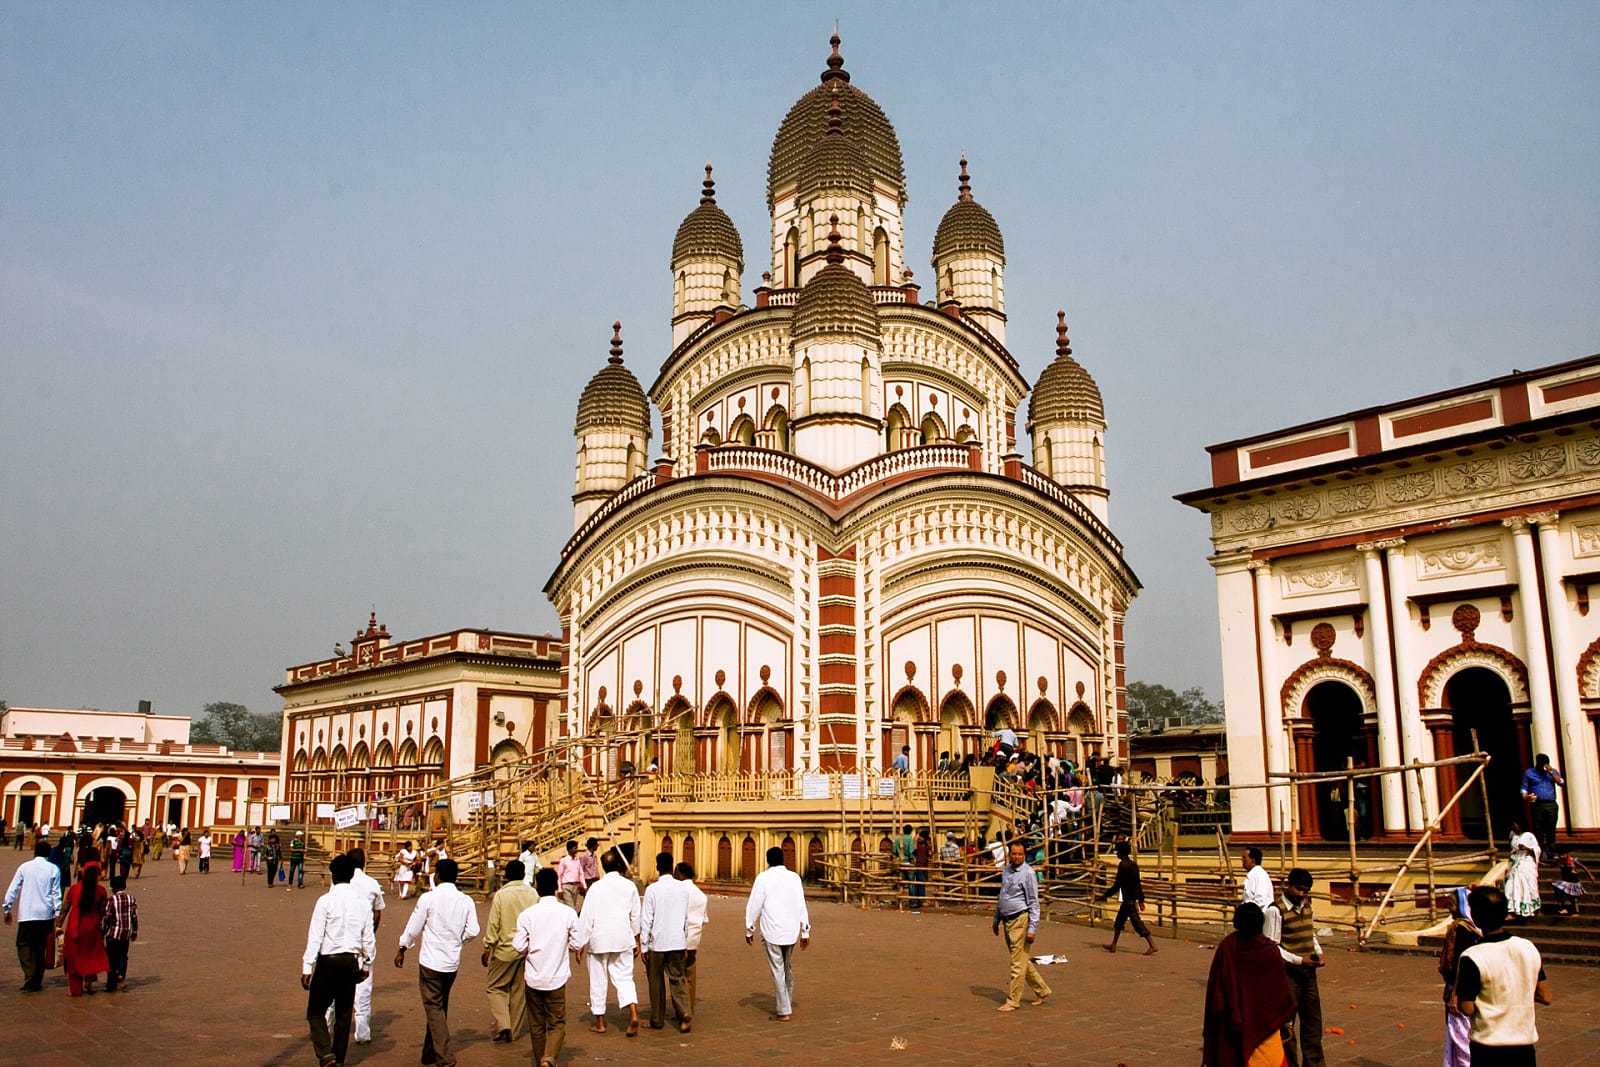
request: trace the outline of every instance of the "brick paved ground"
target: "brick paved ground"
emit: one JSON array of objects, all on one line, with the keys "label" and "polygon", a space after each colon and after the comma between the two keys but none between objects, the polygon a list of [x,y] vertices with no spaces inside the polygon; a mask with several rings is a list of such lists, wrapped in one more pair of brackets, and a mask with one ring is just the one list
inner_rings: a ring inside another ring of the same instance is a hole
[{"label": "brick paved ground", "polygon": [[[826,902],[812,905],[816,941],[798,960],[796,1022],[771,1023],[772,995],[762,952],[741,941],[743,899],[713,897],[700,974],[700,1004],[693,1034],[646,1030],[636,1039],[591,1035],[575,1013],[585,998],[586,980],[578,973],[569,987],[569,1041],[563,1063],[606,1062],[963,1064],[992,1062],[1103,1065],[1198,1064],[1202,990],[1210,958],[1209,941],[1160,940],[1157,957],[1102,952],[1103,930],[1047,923],[1036,950],[1067,955],[1069,963],[1043,969],[1056,994],[1047,1007],[999,1015],[1006,960],[980,915],[867,912]],[[132,952],[130,993],[69,1000],[60,970],[52,973],[42,994],[20,995],[13,979],[0,986],[0,1063],[34,1065],[101,1064],[313,1064],[298,977],[307,919],[320,888],[286,892],[224,873],[178,877],[172,863],[164,860],[133,885],[142,909],[143,935]],[[1321,980],[1328,1024],[1345,1032],[1326,1036],[1330,1064],[1436,1064],[1442,1023],[1437,983],[1430,958],[1335,953]],[[410,903],[393,902],[381,931],[373,1045],[351,1047],[350,1064],[401,1065],[417,1063],[421,1031],[414,952],[402,973],[389,962]],[[1557,1004],[1539,1011],[1542,1065],[1594,1063],[1600,1043],[1600,968],[1559,968],[1550,973]],[[527,1064],[527,1045],[492,1045],[477,949],[471,948],[453,998],[452,1022],[463,1065]],[[22,853],[0,850],[0,876],[7,885]],[[14,961],[9,930],[4,957]]]}]

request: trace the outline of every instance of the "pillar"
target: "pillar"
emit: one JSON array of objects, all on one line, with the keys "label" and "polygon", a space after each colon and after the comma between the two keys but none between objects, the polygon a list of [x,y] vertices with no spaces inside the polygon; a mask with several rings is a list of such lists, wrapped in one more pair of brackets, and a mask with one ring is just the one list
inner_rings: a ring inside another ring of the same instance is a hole
[{"label": "pillar", "polygon": [[[1400,765],[1408,765],[1414,759],[1424,759],[1420,708],[1414,680],[1420,669],[1412,654],[1411,625],[1406,600],[1405,564],[1408,559],[1403,541],[1397,539],[1384,547],[1389,566],[1388,607],[1395,661],[1399,666],[1395,683]],[[1402,783],[1397,783],[1403,794],[1404,806],[1390,813],[1386,804],[1385,823],[1393,823],[1398,831],[1407,827],[1420,828],[1422,824],[1420,797]],[[1432,788],[1431,781],[1425,780],[1424,788]],[[1402,812],[1406,816],[1403,824],[1398,820]]]},{"label": "pillar", "polygon": [[[1403,547],[1403,540],[1394,539],[1357,545],[1362,555],[1364,593],[1369,606],[1368,662],[1371,666],[1376,689],[1377,713],[1377,742],[1376,765],[1400,766],[1399,710],[1396,686],[1388,588],[1384,580],[1380,552]],[[1403,832],[1405,825],[1405,792],[1400,775],[1386,775],[1381,778],[1378,800],[1382,820],[1379,824],[1384,832]]]},{"label": "pillar", "polygon": [[[1322,838],[1318,800],[1319,783],[1303,782],[1298,785],[1299,831],[1305,837],[1315,840]],[[1290,727],[1294,750],[1294,771],[1307,772],[1316,770],[1314,747],[1315,730],[1311,720],[1297,719],[1292,722]]]},{"label": "pillar", "polygon": [[1557,513],[1550,512],[1529,516],[1537,523],[1542,562],[1544,605],[1553,659],[1560,753],[1550,753],[1560,767],[1569,767],[1574,772],[1566,776],[1567,823],[1570,829],[1592,829],[1600,827],[1600,798],[1596,792],[1596,778],[1592,771],[1598,764],[1593,731],[1581,706],[1577,665],[1578,651],[1573,639],[1566,591],[1561,582],[1559,562],[1562,556]]},{"label": "pillar", "polygon": [[[1432,737],[1434,758],[1440,760],[1451,758],[1454,754],[1454,723],[1452,714],[1445,710],[1433,710],[1424,716],[1424,722]],[[1456,765],[1436,768],[1437,787],[1441,805],[1449,800],[1459,786],[1460,778]],[[1441,832],[1449,836],[1459,838],[1463,833],[1459,810],[1456,805],[1440,819]]]},{"label": "pillar", "polygon": [[1263,745],[1266,758],[1265,781],[1281,783],[1283,788],[1267,789],[1267,829],[1273,831],[1284,828],[1290,802],[1287,783],[1269,776],[1289,770],[1289,754],[1280,700],[1274,690],[1279,675],[1274,663],[1277,638],[1271,619],[1271,608],[1275,601],[1272,585],[1272,572],[1270,561],[1255,561],[1250,564],[1254,580],[1256,639],[1259,652],[1259,696],[1263,722]]},{"label": "pillar", "polygon": [[1524,659],[1527,666],[1531,712],[1531,738],[1536,751],[1551,754],[1553,760],[1558,750],[1549,662],[1546,653],[1543,613],[1539,608],[1540,595],[1531,524],[1528,518],[1514,517],[1503,521],[1512,531],[1520,610],[1519,617]]}]

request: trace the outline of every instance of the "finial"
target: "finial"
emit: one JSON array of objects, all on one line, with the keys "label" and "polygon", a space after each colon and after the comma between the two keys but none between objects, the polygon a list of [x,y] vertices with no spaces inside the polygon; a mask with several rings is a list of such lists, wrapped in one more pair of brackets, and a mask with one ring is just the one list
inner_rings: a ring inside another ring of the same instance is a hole
[{"label": "finial", "polygon": [[841,245],[841,236],[838,230],[839,216],[834,214],[830,216],[831,229],[828,237],[829,245],[825,260],[831,265],[844,263],[844,257]]},{"label": "finial", "polygon": [[971,202],[973,198],[971,192],[968,170],[968,161],[964,155],[960,160],[959,191],[959,202]]},{"label": "finial", "polygon": [[824,83],[835,80],[843,81],[847,84],[850,80],[850,75],[843,68],[843,60],[839,50],[841,40],[836,27],[830,39],[832,53],[827,60],[827,70],[820,76]]},{"label": "finial", "polygon": [[1058,357],[1063,356],[1071,357],[1071,350],[1068,335],[1068,327],[1066,323],[1064,310],[1058,308],[1057,337],[1057,345],[1056,350]]},{"label": "finial", "polygon": [[621,365],[623,361],[623,348],[620,333],[620,320],[613,322],[613,334],[608,362],[613,365]]},{"label": "finial", "polygon": [[705,178],[703,182],[702,196],[700,202],[702,206],[712,206],[716,205],[714,186],[714,182],[712,178],[712,164],[708,161],[705,166]]}]

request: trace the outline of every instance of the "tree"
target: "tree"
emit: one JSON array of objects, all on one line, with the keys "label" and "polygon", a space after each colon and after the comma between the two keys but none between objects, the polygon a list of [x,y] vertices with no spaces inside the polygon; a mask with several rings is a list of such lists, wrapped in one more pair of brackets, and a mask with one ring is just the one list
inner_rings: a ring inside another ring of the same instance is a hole
[{"label": "tree", "polygon": [[1164,724],[1168,718],[1177,718],[1187,725],[1216,724],[1223,722],[1223,709],[1221,704],[1210,700],[1200,687],[1192,687],[1179,693],[1163,685],[1132,681],[1126,688],[1129,718],[1148,719]]},{"label": "tree", "polygon": [[213,702],[205,705],[201,717],[192,724],[190,735],[193,742],[225,745],[236,751],[258,751],[275,752],[280,748],[282,719],[281,714],[253,713],[245,705],[228,702]]}]

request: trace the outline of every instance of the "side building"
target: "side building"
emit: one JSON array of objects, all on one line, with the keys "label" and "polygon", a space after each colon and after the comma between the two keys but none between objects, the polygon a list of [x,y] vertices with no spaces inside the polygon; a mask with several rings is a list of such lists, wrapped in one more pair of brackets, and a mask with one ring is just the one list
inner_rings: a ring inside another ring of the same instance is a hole
[{"label": "side building", "polygon": [[[1490,754],[1486,791],[1470,790],[1441,825],[1446,837],[1503,837],[1513,818],[1529,826],[1518,781],[1537,753],[1547,753],[1567,777],[1560,797],[1562,834],[1578,840],[1600,839],[1600,777],[1595,726],[1600,719],[1600,613],[1590,613],[1590,587],[1600,585],[1600,355],[1211,446],[1212,485],[1176,498],[1210,516],[1222,646],[1228,759],[1233,784],[1265,782],[1270,772],[1409,765],[1481,749]],[[1458,787],[1454,767],[1415,777],[1385,776],[1370,801],[1378,837],[1415,837]],[[1243,837],[1274,834],[1286,826],[1295,806],[1286,789],[1241,791],[1233,797],[1233,829]],[[1332,785],[1300,787],[1299,824],[1302,835],[1344,839],[1344,806]]]},{"label": "side building", "polygon": [[[515,763],[545,748],[561,732],[561,643],[553,637],[466,628],[395,643],[374,613],[353,638],[347,655],[341,646],[334,657],[287,668],[285,682],[274,689],[284,700],[282,789],[296,822],[314,819],[318,803],[342,807],[407,795],[492,764]],[[452,823],[466,820],[466,809],[449,813]]]},{"label": "side building", "polygon": [[182,827],[259,825],[268,821],[268,807],[279,799],[279,753],[237,752],[220,745],[189,742],[191,719],[138,712],[14,707],[0,714],[0,810],[9,828],[43,823],[53,828],[110,822],[170,824]]}]

